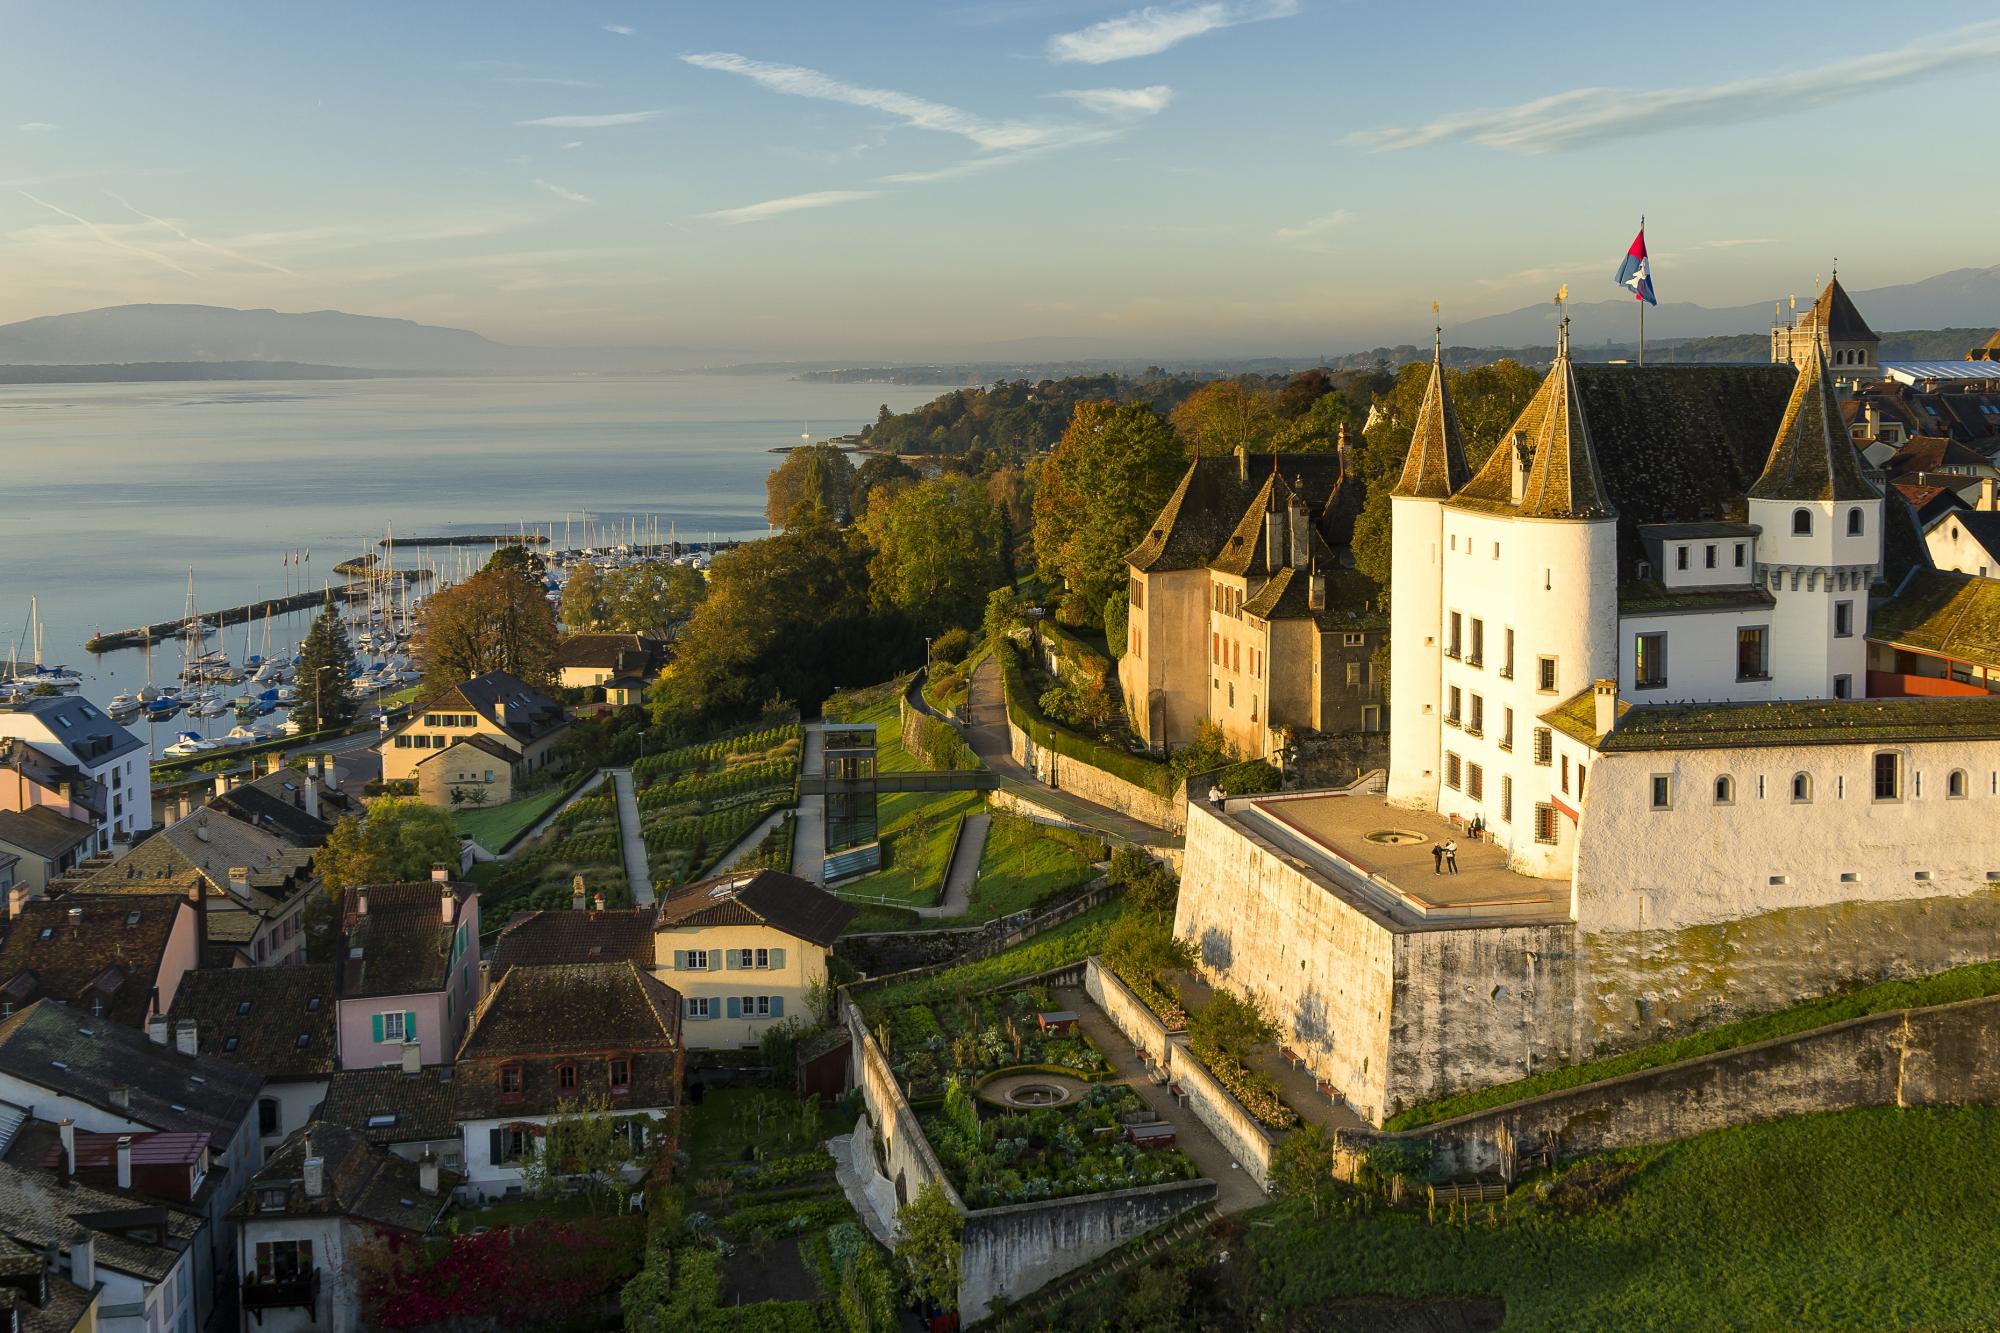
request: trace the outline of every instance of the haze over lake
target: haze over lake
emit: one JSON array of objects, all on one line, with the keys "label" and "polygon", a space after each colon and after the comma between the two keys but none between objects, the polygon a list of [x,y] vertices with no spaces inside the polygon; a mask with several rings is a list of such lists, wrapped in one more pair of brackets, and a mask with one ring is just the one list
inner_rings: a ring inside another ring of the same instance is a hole
[{"label": "haze over lake", "polygon": [[[508,378],[0,386],[0,658],[25,631],[31,594],[39,594],[47,663],[66,663],[89,676],[83,693],[100,703],[144,684],[144,654],[131,650],[92,660],[81,645],[92,634],[180,616],[190,567],[204,612],[296,589],[305,570],[284,565],[285,552],[311,549],[310,586],[333,579],[332,564],[374,547],[390,523],[403,536],[555,527],[560,542],[564,517],[651,515],[686,541],[764,535],[764,477],[806,428],[817,438],[854,431],[884,404],[900,412],[939,393],[931,387],[805,383],[777,376],[691,375],[623,378]],[[155,646],[155,676],[169,681],[181,665],[178,641]],[[272,628],[273,647],[288,651],[305,625],[304,615]],[[401,552],[400,564],[427,554],[449,570],[452,551]],[[240,625],[224,641],[233,660],[245,655]],[[188,722],[160,727],[162,744]]]}]

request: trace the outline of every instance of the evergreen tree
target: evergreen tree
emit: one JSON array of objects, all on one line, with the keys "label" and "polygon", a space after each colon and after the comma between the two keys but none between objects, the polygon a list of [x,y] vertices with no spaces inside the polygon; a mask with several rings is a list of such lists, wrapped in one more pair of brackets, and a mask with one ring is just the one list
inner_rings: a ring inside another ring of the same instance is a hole
[{"label": "evergreen tree", "polygon": [[294,687],[297,698],[291,713],[307,733],[347,724],[355,713],[355,703],[345,690],[353,669],[353,657],[347,634],[329,590],[321,610],[313,622],[300,649],[300,661]]}]

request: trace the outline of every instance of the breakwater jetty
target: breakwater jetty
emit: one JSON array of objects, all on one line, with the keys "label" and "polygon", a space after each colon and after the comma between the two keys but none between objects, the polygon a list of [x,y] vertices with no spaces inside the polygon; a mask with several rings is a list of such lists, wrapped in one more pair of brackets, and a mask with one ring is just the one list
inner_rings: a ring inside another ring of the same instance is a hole
[{"label": "breakwater jetty", "polygon": [[503,545],[546,545],[550,541],[546,535],[533,533],[519,534],[469,534],[405,537],[385,537],[377,543],[383,548],[409,547],[439,547]]},{"label": "breakwater jetty", "polygon": [[[202,612],[199,617],[204,624],[225,627],[276,615],[319,607],[327,595],[327,590],[313,590],[215,611]],[[140,648],[149,644],[182,637],[186,633],[187,620],[180,618],[170,621],[94,635],[84,645],[87,652],[98,654],[123,649]],[[350,603],[365,601],[370,595],[367,585],[351,584],[331,588],[331,594],[336,600]],[[396,576],[413,582],[430,578],[429,571],[397,571]]]}]

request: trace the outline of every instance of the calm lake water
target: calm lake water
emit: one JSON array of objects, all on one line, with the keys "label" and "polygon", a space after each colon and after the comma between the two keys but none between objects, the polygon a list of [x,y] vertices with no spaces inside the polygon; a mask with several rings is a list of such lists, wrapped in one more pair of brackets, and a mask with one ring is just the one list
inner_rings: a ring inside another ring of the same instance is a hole
[{"label": "calm lake water", "polygon": [[[389,525],[409,536],[554,527],[560,543],[565,515],[656,516],[663,535],[673,525],[683,541],[763,535],[763,478],[779,460],[770,449],[856,429],[886,404],[900,411],[935,397],[934,387],[802,383],[775,376],[692,375],[617,379],[455,379],[32,386],[0,386],[0,662],[18,637],[24,661],[30,595],[39,595],[46,659],[86,672],[85,695],[101,703],[145,683],[145,655],[135,649],[93,659],[81,647],[90,634],[180,617],[191,567],[203,611],[247,602],[333,579],[332,564],[374,547]],[[170,681],[181,665],[178,641],[155,647],[155,675]],[[273,649],[288,651],[305,628],[303,614],[272,628]],[[184,714],[159,728],[158,745],[191,724]],[[240,625],[225,638],[233,660],[246,653]],[[310,567],[287,568],[284,553],[310,549]],[[449,572],[453,550],[435,547],[427,554]]]}]

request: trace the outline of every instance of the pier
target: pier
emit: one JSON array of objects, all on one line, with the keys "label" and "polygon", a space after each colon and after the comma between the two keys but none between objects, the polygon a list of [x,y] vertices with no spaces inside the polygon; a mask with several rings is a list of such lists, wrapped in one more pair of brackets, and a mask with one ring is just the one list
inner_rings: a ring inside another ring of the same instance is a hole
[{"label": "pier", "polygon": [[386,537],[378,542],[379,546],[392,549],[398,547],[438,547],[503,545],[547,545],[550,539],[546,535],[534,533],[520,534],[473,534],[407,537],[400,538]]},{"label": "pier", "polygon": [[[202,612],[198,618],[204,623],[225,627],[276,615],[316,608],[325,600],[329,590],[322,589],[259,601],[218,611]],[[92,654],[143,647],[149,644],[182,637],[188,624],[184,617],[171,621],[95,635],[83,645]],[[329,589],[335,600],[351,603],[368,600],[369,590],[365,584],[350,584]],[[390,576],[414,582],[430,578],[428,570],[399,571]]]}]

